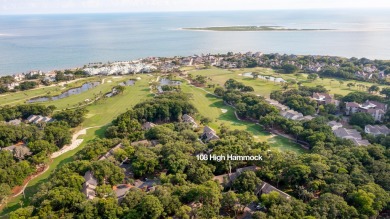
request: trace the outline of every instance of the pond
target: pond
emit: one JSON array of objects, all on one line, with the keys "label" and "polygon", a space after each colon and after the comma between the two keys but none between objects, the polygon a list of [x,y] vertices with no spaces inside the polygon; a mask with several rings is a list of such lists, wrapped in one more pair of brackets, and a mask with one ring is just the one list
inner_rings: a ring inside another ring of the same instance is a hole
[{"label": "pond", "polygon": [[67,91],[66,91],[59,95],[50,97],[40,97],[31,99],[26,102],[28,103],[35,103],[42,102],[53,101],[61,99],[74,95],[82,93],[99,85],[101,83],[99,82],[89,82],[84,84],[80,87],[70,89]]},{"label": "pond", "polygon": [[157,89],[159,93],[163,93],[164,91],[162,90],[162,86],[167,85],[173,86],[180,85],[181,83],[181,81],[173,80],[171,80],[167,78],[163,78],[159,81],[160,84],[157,88]]},{"label": "pond", "polygon": [[[258,78],[274,82],[279,82],[279,83],[283,82],[287,82],[282,78],[276,78],[272,76],[268,76],[258,75]],[[253,78],[252,72],[246,72],[248,73],[244,73],[243,76],[246,77],[251,77]]]}]

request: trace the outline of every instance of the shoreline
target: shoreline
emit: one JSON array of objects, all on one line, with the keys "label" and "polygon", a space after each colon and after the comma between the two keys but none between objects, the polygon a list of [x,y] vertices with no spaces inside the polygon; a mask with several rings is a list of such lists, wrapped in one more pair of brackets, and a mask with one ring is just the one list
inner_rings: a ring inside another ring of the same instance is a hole
[{"label": "shoreline", "polygon": [[[319,54],[308,54],[300,53],[302,54],[286,53],[275,51],[273,52],[264,52],[264,54],[272,54],[277,53],[283,55],[305,56],[328,57],[332,57],[344,59],[359,58],[357,59],[366,58],[373,61],[376,60],[387,62],[390,62],[390,57],[386,58],[378,58],[363,56],[345,56],[341,55]],[[56,69],[48,70],[36,68],[31,70],[27,70],[23,72],[8,73],[2,74],[0,71],[0,77],[12,76],[22,74],[26,74],[31,71],[35,71],[40,70],[45,73],[51,73],[55,71],[74,70],[83,69],[85,65],[89,63],[77,66],[73,65],[72,67],[63,67]],[[177,28],[176,30],[188,31],[207,32],[294,32],[292,31],[285,30],[275,31],[227,31],[205,30],[196,30],[181,28]],[[149,57],[154,57],[172,59],[175,57],[173,56],[161,56],[157,55],[155,56],[149,56],[132,60],[125,61],[123,62],[128,62],[145,59]],[[208,54],[215,55],[219,53],[224,54],[228,52],[224,51],[221,51],[219,52],[204,52],[204,54]],[[245,53],[251,51],[246,50],[242,50],[238,51],[226,50],[234,53]],[[181,55],[180,57],[186,57],[194,55],[192,54],[185,55]],[[328,31],[345,31],[343,30],[325,30]],[[101,63],[106,64],[109,62],[115,62],[113,61],[107,61]],[[91,63],[97,63],[100,61],[90,62]],[[299,32],[306,32],[304,31],[296,31]],[[316,32],[313,29],[312,32]],[[366,30],[361,30],[364,31]]]}]

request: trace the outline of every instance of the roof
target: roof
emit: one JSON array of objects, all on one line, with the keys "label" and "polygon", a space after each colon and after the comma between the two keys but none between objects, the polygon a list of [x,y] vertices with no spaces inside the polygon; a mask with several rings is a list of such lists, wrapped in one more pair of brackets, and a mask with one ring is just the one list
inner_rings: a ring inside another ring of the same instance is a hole
[{"label": "roof", "polygon": [[330,94],[326,93],[313,93],[313,98],[320,100],[331,99],[332,99],[332,96]]},{"label": "roof", "polygon": [[135,186],[133,186],[129,184],[120,184],[115,186],[114,185],[113,189],[115,192],[116,196],[118,199],[122,199],[127,193],[130,189],[134,187]]},{"label": "roof", "polygon": [[12,125],[18,125],[22,122],[21,121],[20,119],[13,119],[15,120],[11,120],[7,122],[7,124]]},{"label": "roof", "polygon": [[236,172],[234,172],[230,174],[224,174],[216,176],[214,176],[213,180],[217,180],[220,184],[224,183],[224,182],[226,179],[229,183],[233,181],[240,175],[244,172],[247,171],[255,171],[259,169],[259,167],[255,166],[247,166],[249,167],[245,167],[236,169]]},{"label": "roof", "polygon": [[295,120],[303,117],[303,114],[293,110],[289,110],[287,111],[281,112],[281,115],[286,118],[288,119],[292,119]]},{"label": "roof", "polygon": [[358,103],[354,102],[347,102],[346,105],[346,107],[360,107],[360,105]]},{"label": "roof", "polygon": [[362,139],[349,139],[357,146],[366,146],[370,144],[368,140]]},{"label": "roof", "polygon": [[154,123],[149,122],[145,122],[142,126],[142,129],[147,130],[148,130],[156,126]]},{"label": "roof", "polygon": [[53,121],[53,119],[52,118],[39,115],[30,115],[26,120],[27,122],[36,124],[40,122],[44,122],[47,123]]},{"label": "roof", "polygon": [[344,126],[340,123],[336,121],[331,121],[327,123],[330,127],[336,127],[334,126],[338,127],[337,126],[341,127]]},{"label": "roof", "polygon": [[97,186],[98,182],[97,184],[97,179],[96,179],[91,171],[87,171],[84,176],[85,182],[85,184],[94,185],[92,186]]},{"label": "roof", "polygon": [[337,137],[351,139],[362,139],[362,138],[360,134],[357,130],[353,129],[339,128],[333,131],[333,132]]},{"label": "roof", "polygon": [[387,127],[383,125],[379,126],[381,125],[376,125],[374,126],[370,125],[366,125],[365,128],[365,132],[369,134],[379,135],[381,134],[385,135],[389,135],[390,133],[390,129]]},{"label": "roof", "polygon": [[1,150],[6,150],[12,152],[14,156],[15,157],[19,159],[24,159],[26,155],[27,156],[31,155],[32,153],[28,147],[22,143],[17,144],[13,145],[4,148]]},{"label": "roof", "polygon": [[363,105],[375,105],[373,106],[377,109],[387,110],[387,104],[382,103],[380,102],[367,100]]},{"label": "roof", "polygon": [[376,109],[370,108],[365,110],[367,111],[365,112],[372,114],[372,113],[385,114],[385,112],[381,109]]},{"label": "roof", "polygon": [[258,187],[257,194],[261,192],[263,194],[269,194],[269,193],[274,191],[279,193],[280,195],[281,196],[287,199],[290,199],[291,197],[291,196],[284,192],[269,184],[265,182],[262,182]]},{"label": "roof", "polygon": [[141,141],[136,141],[131,143],[131,146],[143,145],[144,146],[149,145],[152,143],[147,140],[139,140]]},{"label": "roof", "polygon": [[211,128],[207,126],[205,126],[203,130],[203,133],[215,133],[213,134],[217,133]]},{"label": "roof", "polygon": [[190,116],[188,114],[184,114],[182,117],[183,121],[186,122],[194,122],[194,119]]}]

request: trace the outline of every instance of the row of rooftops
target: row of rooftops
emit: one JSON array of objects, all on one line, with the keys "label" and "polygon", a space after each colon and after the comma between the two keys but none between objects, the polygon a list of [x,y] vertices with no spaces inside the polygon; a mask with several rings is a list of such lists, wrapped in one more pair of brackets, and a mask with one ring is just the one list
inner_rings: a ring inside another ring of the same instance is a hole
[{"label": "row of rooftops", "polygon": [[352,141],[356,146],[366,146],[370,144],[368,141],[369,140],[362,139],[362,137],[360,133],[355,129],[351,129],[343,128],[343,125],[340,123],[335,121],[331,121],[327,124],[331,127],[334,134],[336,136],[343,139],[348,139]]},{"label": "row of rooftops", "polygon": [[383,110],[381,111],[386,112],[388,108],[388,105],[377,101],[366,100],[363,104],[361,104],[354,102],[346,102],[346,107],[356,108],[367,109],[374,109]]},{"label": "row of rooftops", "polygon": [[390,134],[390,130],[387,126],[383,125],[366,125],[365,128],[365,133],[370,134],[375,136],[380,135],[384,135],[386,136]]},{"label": "row of rooftops", "polygon": [[[230,186],[232,182],[238,178],[243,172],[248,171],[256,171],[260,169],[259,167],[255,166],[247,166],[249,167],[238,168],[235,172],[228,174],[219,175],[214,177],[213,179],[217,181],[221,184],[227,183],[228,184],[224,186]],[[267,194],[268,194],[273,191],[279,193],[281,197],[286,198],[284,199],[289,199],[292,197],[291,196],[284,192],[269,184],[265,182],[262,182],[256,186],[256,191],[254,191],[256,195]]]},{"label": "row of rooftops", "polygon": [[27,123],[31,123],[35,124],[42,123],[47,123],[52,122],[55,120],[50,117],[43,116],[39,115],[30,115],[26,120]]},{"label": "row of rooftops", "polygon": [[266,98],[266,102],[271,105],[276,107],[280,112],[280,115],[287,119],[296,120],[294,121],[310,120],[314,119],[314,117],[309,115],[308,116],[304,116],[302,113],[289,109],[289,107],[282,104],[275,100]]},{"label": "row of rooftops", "polygon": [[[42,123],[47,123],[52,122],[55,120],[50,117],[43,116],[39,115],[31,115],[24,121],[27,123],[31,123],[35,124]],[[10,125],[14,125],[16,126],[21,124],[22,122],[22,120],[20,119],[14,119],[7,122],[5,122],[5,124]]]},{"label": "row of rooftops", "polygon": [[[207,142],[213,140],[219,139],[218,134],[217,136],[216,131],[211,128],[207,126],[206,125],[203,129],[203,134],[202,132],[201,139],[205,142]],[[197,128],[198,126],[194,118],[187,114],[184,114],[182,117],[182,122],[189,123],[191,124],[193,128]],[[142,125],[142,129],[144,130],[148,130],[156,126],[156,124],[150,122],[146,122]]]}]

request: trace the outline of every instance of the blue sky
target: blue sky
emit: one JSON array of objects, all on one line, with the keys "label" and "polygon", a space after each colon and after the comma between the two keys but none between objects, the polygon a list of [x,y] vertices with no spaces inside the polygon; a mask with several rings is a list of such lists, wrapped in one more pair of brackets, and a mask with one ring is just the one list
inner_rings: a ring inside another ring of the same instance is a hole
[{"label": "blue sky", "polygon": [[31,14],[54,13],[91,13],[98,12],[102,13],[109,12],[134,12],[157,11],[203,11],[226,10],[253,10],[284,9],[335,8],[390,8],[390,0],[0,0],[0,14]]}]

